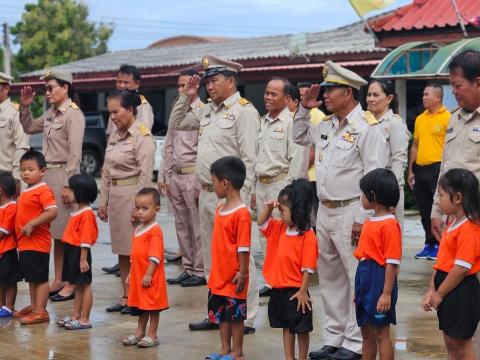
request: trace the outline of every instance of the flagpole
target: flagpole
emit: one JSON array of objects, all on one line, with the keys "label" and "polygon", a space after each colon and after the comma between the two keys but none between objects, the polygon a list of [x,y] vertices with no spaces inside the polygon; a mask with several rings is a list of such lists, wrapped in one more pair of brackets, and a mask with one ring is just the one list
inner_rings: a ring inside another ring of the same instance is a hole
[{"label": "flagpole", "polygon": [[364,25],[367,29],[368,31],[374,39],[375,43],[378,43],[379,41],[379,40],[371,28],[366,20],[358,11],[354,4],[349,0],[350,3],[353,8],[362,21]]},{"label": "flagpole", "polygon": [[468,36],[468,34],[464,24],[463,21],[462,17],[460,13],[457,5],[456,0],[451,0],[452,4],[453,7],[456,14],[457,19],[462,30],[465,38],[469,37]]}]

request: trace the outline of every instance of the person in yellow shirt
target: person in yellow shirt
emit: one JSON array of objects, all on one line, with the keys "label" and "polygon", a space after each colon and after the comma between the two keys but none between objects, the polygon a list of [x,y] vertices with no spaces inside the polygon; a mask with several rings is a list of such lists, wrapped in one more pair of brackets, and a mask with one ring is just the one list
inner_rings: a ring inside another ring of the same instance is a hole
[{"label": "person in yellow shirt", "polygon": [[416,254],[415,259],[425,259],[436,260],[438,249],[438,243],[431,231],[431,214],[434,194],[436,190],[445,139],[450,113],[442,104],[443,94],[443,88],[439,83],[427,83],[423,93],[423,104],[426,110],[416,118],[414,129],[414,137],[410,152],[408,176],[408,183],[414,194],[417,206],[420,212],[422,225],[425,232],[425,246],[423,250]]}]

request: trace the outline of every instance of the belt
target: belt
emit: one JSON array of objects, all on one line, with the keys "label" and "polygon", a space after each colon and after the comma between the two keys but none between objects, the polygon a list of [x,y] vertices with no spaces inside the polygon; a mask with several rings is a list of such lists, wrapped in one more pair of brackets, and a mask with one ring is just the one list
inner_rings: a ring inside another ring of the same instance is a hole
[{"label": "belt", "polygon": [[286,178],[288,174],[286,173],[281,173],[281,174],[274,176],[261,176],[259,177],[259,181],[263,184],[271,184],[278,181],[282,180]]},{"label": "belt", "polygon": [[321,201],[322,204],[327,207],[332,209],[340,207],[344,207],[349,205],[359,200],[360,198],[361,197],[358,197],[354,198],[346,200],[325,200]]},{"label": "belt", "polygon": [[47,169],[60,168],[63,166],[65,166],[66,163],[57,163],[55,164],[51,163],[47,163],[46,166]]},{"label": "belt", "polygon": [[214,188],[213,185],[208,184],[204,184],[203,186],[202,184],[202,190],[208,192],[214,192]]},{"label": "belt", "polygon": [[175,170],[176,174],[182,175],[185,174],[189,174],[195,172],[196,169],[195,166],[189,166],[191,167],[176,168]]},{"label": "belt", "polygon": [[134,185],[138,184],[138,176],[134,176],[130,177],[122,179],[112,179],[111,184],[115,186],[123,186]]}]

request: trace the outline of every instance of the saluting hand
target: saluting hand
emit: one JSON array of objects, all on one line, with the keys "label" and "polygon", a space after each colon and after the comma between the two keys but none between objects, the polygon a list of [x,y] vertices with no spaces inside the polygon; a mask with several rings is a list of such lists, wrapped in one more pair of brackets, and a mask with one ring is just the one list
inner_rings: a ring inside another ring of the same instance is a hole
[{"label": "saluting hand", "polygon": [[315,108],[320,106],[322,103],[322,101],[317,101],[320,90],[320,85],[318,84],[313,84],[302,97],[301,100],[301,104],[304,108],[309,109]]},{"label": "saluting hand", "polygon": [[189,97],[193,97],[197,95],[201,80],[200,76],[196,75],[193,75],[189,80],[187,84],[183,87],[182,92],[182,94],[186,95]]},{"label": "saluting hand", "polygon": [[36,94],[30,86],[25,86],[22,90],[21,88],[20,97],[20,102],[21,106],[27,107],[31,105]]}]

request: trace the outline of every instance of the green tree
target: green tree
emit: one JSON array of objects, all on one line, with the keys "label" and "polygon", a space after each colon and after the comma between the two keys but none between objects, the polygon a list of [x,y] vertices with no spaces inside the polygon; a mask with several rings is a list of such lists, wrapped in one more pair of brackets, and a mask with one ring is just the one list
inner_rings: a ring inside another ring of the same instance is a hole
[{"label": "green tree", "polygon": [[112,25],[102,23],[96,24],[88,21],[88,10],[87,6],[75,0],[39,0],[37,4],[26,4],[21,21],[11,28],[11,32],[14,37],[13,43],[21,46],[14,59],[15,65],[18,71],[30,71],[53,66],[105,53],[107,49],[107,42],[113,31]]}]

